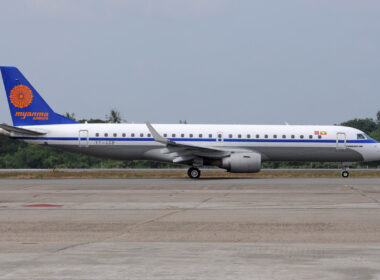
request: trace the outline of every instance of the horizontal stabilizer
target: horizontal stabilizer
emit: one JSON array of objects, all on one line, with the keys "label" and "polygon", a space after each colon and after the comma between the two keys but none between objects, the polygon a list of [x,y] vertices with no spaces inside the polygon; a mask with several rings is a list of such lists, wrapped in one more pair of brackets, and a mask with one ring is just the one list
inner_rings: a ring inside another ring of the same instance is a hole
[{"label": "horizontal stabilizer", "polygon": [[7,125],[8,124],[0,124],[0,128],[10,133],[14,133],[28,135],[37,136],[41,135],[45,135],[46,133],[33,130],[16,127]]}]

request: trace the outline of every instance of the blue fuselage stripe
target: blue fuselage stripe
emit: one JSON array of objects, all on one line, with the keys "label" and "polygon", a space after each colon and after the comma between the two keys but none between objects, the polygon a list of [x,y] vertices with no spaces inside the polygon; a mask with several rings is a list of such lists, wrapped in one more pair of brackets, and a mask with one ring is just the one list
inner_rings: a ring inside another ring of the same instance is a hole
[{"label": "blue fuselage stripe", "polygon": [[[337,141],[333,139],[230,139],[230,138],[221,140],[213,138],[168,138],[169,140],[179,142],[239,142],[262,143],[336,143]],[[92,141],[116,141],[139,142],[145,142],[154,141],[154,138],[109,138],[91,137],[87,140]],[[13,139],[26,140],[41,140],[64,141],[79,141],[79,137],[24,137],[12,137]],[[357,144],[373,143],[377,143],[377,141],[372,139],[367,139],[363,140],[347,140],[346,143],[348,144],[359,143]],[[84,137],[81,137],[80,140],[85,141],[88,139]],[[344,143],[344,140],[339,140],[339,143]]]}]

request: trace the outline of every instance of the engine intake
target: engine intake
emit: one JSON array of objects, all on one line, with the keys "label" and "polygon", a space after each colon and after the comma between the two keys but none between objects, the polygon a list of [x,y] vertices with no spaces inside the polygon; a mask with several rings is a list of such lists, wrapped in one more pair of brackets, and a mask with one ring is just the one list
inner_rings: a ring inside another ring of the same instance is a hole
[{"label": "engine intake", "polygon": [[250,173],[259,172],[261,168],[261,155],[258,153],[253,152],[249,153],[234,153],[229,156],[230,157],[223,158],[222,162],[220,167],[223,168],[232,173]]}]

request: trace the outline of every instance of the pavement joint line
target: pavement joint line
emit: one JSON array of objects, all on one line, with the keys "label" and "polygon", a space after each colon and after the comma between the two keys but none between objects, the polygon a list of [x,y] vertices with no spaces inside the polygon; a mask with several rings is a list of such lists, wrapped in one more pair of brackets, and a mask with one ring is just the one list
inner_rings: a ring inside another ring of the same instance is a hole
[{"label": "pavement joint line", "polygon": [[119,235],[111,237],[105,239],[100,241],[100,242],[104,242],[111,239],[119,238],[129,233],[130,233],[139,226],[144,225],[149,223],[154,222],[160,219],[170,216],[180,213],[188,211],[197,209],[199,206],[213,199],[214,198],[210,197],[203,200],[193,207],[191,208],[186,208],[173,211],[145,221],[138,223],[135,224],[130,227],[130,229],[123,233]]},{"label": "pavement joint line", "polygon": [[[164,217],[172,215],[181,211],[177,210],[169,213],[164,214],[149,220],[138,223],[133,224],[130,229],[123,233],[122,234],[101,239],[95,240],[88,242],[81,243],[69,245],[62,248],[58,249],[51,253],[50,254],[55,253],[58,253],[65,250],[74,248],[85,245],[100,243],[106,242],[115,238],[119,238],[130,232],[137,227],[154,221]],[[48,256],[49,254],[47,254],[42,257]]]},{"label": "pavement joint line", "polygon": [[5,278],[12,273],[16,272],[18,269],[22,269],[26,267],[24,266],[31,265],[32,265],[34,261],[38,260],[42,260],[41,259],[62,251],[73,248],[89,244],[95,243],[98,241],[93,241],[95,242],[87,242],[69,245],[59,249],[53,251],[47,252],[46,253],[35,257],[27,261],[28,262],[21,267],[16,265],[11,268],[6,274],[0,276],[0,278]]},{"label": "pavement joint line", "polygon": [[80,246],[87,245],[95,242],[81,242],[83,243],[79,243],[66,246],[58,249],[53,252],[53,253],[57,253],[68,249],[75,248]]},{"label": "pavement joint line", "polygon": [[372,201],[373,202],[380,204],[380,201],[375,198],[372,197],[366,194],[366,193],[359,189],[354,187],[355,186],[349,185],[345,185],[345,186],[354,191],[358,193],[362,196]]},{"label": "pavement joint line", "polygon": [[49,256],[55,253],[56,252],[47,252],[44,254],[38,255],[34,258],[32,258],[28,260],[23,263],[23,266],[16,265],[14,266],[4,274],[0,276],[0,279],[7,279],[6,277],[11,274],[16,272],[16,271],[20,269],[24,269],[26,266],[31,265],[37,260],[41,260],[43,258],[47,256]]}]

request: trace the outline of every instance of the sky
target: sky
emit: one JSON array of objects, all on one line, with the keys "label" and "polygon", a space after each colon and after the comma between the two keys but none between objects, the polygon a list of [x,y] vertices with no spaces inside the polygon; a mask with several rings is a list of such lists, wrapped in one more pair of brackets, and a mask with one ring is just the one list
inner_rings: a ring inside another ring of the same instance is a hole
[{"label": "sky", "polygon": [[[333,124],[355,118],[375,117],[380,108],[380,1],[374,0],[302,0],[272,1],[234,0],[106,0],[17,0],[13,1],[0,1],[0,65],[16,66],[56,112],[63,114],[67,112],[74,113],[77,118],[103,118],[114,108],[120,111],[124,120],[130,122],[175,123],[186,119],[189,123],[264,124]],[[11,123],[4,87],[0,85],[0,123]]]}]

